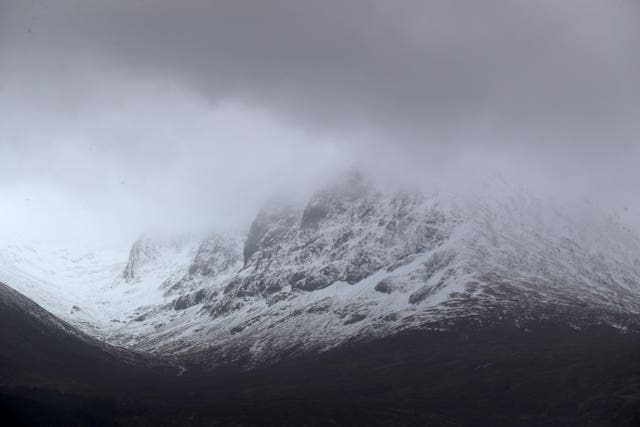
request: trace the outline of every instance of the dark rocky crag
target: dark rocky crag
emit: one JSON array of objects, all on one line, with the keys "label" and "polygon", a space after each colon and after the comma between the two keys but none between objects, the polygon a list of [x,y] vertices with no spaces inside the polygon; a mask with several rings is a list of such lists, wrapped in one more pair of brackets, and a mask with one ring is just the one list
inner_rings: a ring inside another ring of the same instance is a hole
[{"label": "dark rocky crag", "polygon": [[225,288],[222,298],[213,298],[209,306],[212,313],[223,313],[230,307],[238,307],[238,301],[246,297],[259,297],[275,300],[284,299],[295,293],[317,291],[338,282],[355,284],[382,269],[392,270],[411,261],[416,255],[433,249],[446,240],[456,220],[445,216],[432,201],[422,194],[402,192],[389,196],[377,190],[358,172],[350,172],[314,195],[301,211],[287,205],[269,206],[258,214],[247,237],[244,249],[245,265],[239,273]]}]

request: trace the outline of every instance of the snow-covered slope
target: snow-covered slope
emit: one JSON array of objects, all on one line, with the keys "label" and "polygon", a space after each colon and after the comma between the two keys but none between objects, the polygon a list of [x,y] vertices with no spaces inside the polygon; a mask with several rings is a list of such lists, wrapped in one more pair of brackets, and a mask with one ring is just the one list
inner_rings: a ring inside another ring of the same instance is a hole
[{"label": "snow-covered slope", "polygon": [[513,190],[465,197],[379,190],[360,175],[351,172],[320,191],[303,207],[272,203],[258,214],[246,239],[243,252],[244,262],[241,269],[201,275],[199,284],[173,304],[174,314],[166,307],[151,312],[138,324],[137,345],[143,349],[173,353],[207,349],[217,353],[217,358],[241,357],[250,364],[275,358],[289,350],[327,349],[355,337],[374,337],[440,320],[468,317],[556,315],[573,324],[604,321],[623,326],[619,318],[640,313],[640,241],[635,234],[608,216],[592,212],[579,212],[567,205],[563,209]]},{"label": "snow-covered slope", "polygon": [[166,303],[168,299],[163,288],[172,285],[186,274],[195,256],[199,241],[185,238],[174,240],[144,236],[135,242],[130,252],[114,250],[104,250],[89,252],[82,248],[60,249],[37,243],[26,245],[10,245],[0,250],[0,281],[7,283],[51,312],[83,330],[109,340],[112,335],[118,336],[122,325],[134,320],[145,308]]},{"label": "snow-covered slope", "polygon": [[226,279],[241,267],[241,239],[227,235],[213,233],[203,238],[184,236],[178,238],[144,235],[134,242],[130,250],[103,250],[90,252],[83,248],[59,249],[40,243],[25,245],[11,244],[0,250],[0,280],[32,299],[52,313],[84,331],[119,345],[134,346],[141,331],[141,323],[148,317],[160,318],[164,322],[170,322],[182,306],[193,305],[192,293]]},{"label": "snow-covered slope", "polygon": [[111,314],[104,311],[104,306],[113,306],[107,295],[103,294],[102,288],[112,282],[120,273],[124,267],[126,260],[125,254],[107,250],[91,252],[81,249],[69,249],[53,248],[47,245],[39,244],[22,245],[12,244],[0,249],[0,282],[6,283],[56,315],[85,330],[94,332],[110,321]]},{"label": "snow-covered slope", "polygon": [[[195,352],[213,362],[232,358],[252,365],[301,351],[324,350],[355,338],[364,339],[394,333],[401,330],[463,318],[484,322],[497,318],[524,318],[534,316],[553,316],[578,328],[584,322],[604,322],[624,328],[637,320],[640,313],[640,238],[613,216],[608,216],[585,204],[576,206],[541,200],[513,188],[488,190],[464,196],[379,189],[356,171],[341,176],[314,195],[305,206],[273,202],[259,212],[246,236],[212,234],[200,239],[141,239],[133,245],[128,260],[94,261],[103,267],[88,268],[92,262],[78,261],[83,267],[68,274],[27,250],[14,248],[1,254],[1,279],[68,320],[80,319],[111,342],[149,351],[177,354]],[[70,312],[75,304],[87,315]]]}]

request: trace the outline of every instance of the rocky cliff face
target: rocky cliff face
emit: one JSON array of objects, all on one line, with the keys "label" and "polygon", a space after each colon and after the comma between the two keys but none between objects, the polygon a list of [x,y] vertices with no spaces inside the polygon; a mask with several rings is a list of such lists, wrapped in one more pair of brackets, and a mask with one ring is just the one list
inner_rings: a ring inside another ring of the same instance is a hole
[{"label": "rocky cliff face", "polygon": [[163,268],[178,264],[179,261],[185,258],[192,258],[194,250],[194,242],[193,238],[187,236],[175,238],[158,237],[149,235],[144,235],[137,240],[132,246],[127,264],[122,275],[126,282],[133,282],[141,279]]},{"label": "rocky cliff face", "polygon": [[179,296],[173,303],[174,310],[182,310],[203,302],[205,298],[216,284],[228,279],[240,269],[242,265],[241,239],[230,235],[213,233],[199,243],[195,257],[189,266],[188,271],[183,277],[166,290],[165,296]]},{"label": "rocky cliff face", "polygon": [[318,291],[338,282],[354,285],[379,271],[392,271],[411,262],[420,254],[437,248],[449,238],[458,221],[455,215],[440,208],[436,199],[415,193],[384,194],[373,187],[359,174],[350,172],[315,194],[304,208],[297,210],[287,206],[271,206],[258,215],[251,228],[244,248],[245,266],[225,287],[222,293],[209,299],[208,307],[211,313],[223,314],[233,307],[238,308],[244,299],[263,298],[269,303],[294,297],[300,293]]},{"label": "rocky cliff face", "polygon": [[211,359],[242,357],[252,364],[296,351],[326,349],[348,340],[382,336],[448,319],[475,318],[481,323],[493,318],[528,318],[532,316],[554,316],[574,325],[600,321],[626,328],[624,319],[640,312],[640,239],[604,215],[571,217],[538,200],[518,193],[499,198],[479,196],[471,199],[402,191],[382,191],[357,173],[346,174],[316,193],[304,207],[272,202],[258,214],[245,240],[242,257],[225,245],[211,244],[216,259],[235,260],[221,265],[234,267],[208,270],[195,265],[177,288],[190,290],[173,301],[173,309],[185,313],[166,323],[161,312],[142,325],[151,333],[138,343],[143,348],[165,352],[203,351],[215,342],[217,355]]},{"label": "rocky cliff face", "polygon": [[[90,295],[109,295],[110,304],[121,301],[117,317],[103,327],[105,339],[117,344],[153,352],[203,354],[206,361],[241,359],[243,363],[255,364],[303,351],[326,350],[348,341],[393,335],[400,331],[467,318],[481,324],[497,319],[555,318],[576,328],[595,323],[605,323],[621,329],[632,328],[640,312],[640,238],[607,215],[592,210],[547,203],[519,191],[486,192],[463,197],[433,193],[382,190],[357,173],[348,173],[328,184],[301,206],[278,202],[270,203],[258,213],[245,237],[219,233],[185,241],[142,239],[134,244],[123,276]],[[86,312],[92,307],[91,300],[78,305]]]}]

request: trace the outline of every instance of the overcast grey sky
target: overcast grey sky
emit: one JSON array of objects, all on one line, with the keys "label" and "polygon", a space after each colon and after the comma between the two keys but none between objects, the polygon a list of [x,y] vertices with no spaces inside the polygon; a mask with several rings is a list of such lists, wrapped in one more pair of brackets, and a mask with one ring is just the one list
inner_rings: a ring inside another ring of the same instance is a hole
[{"label": "overcast grey sky", "polygon": [[326,0],[320,1],[286,0],[170,1],[0,0],[0,219],[6,232],[87,238],[128,239],[147,227],[243,225],[266,198],[279,191],[301,194],[334,173],[356,163],[383,176],[429,183],[460,185],[496,171],[544,190],[637,208],[640,152],[640,3],[636,0]]}]

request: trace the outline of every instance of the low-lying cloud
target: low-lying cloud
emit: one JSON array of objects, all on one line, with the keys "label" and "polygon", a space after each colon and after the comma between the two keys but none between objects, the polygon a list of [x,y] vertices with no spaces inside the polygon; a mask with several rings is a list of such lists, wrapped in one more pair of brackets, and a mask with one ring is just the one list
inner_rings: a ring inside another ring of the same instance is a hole
[{"label": "low-lying cloud", "polygon": [[640,4],[633,0],[539,0],[445,0],[384,2],[379,0],[301,1],[290,0],[170,1],[162,0],[29,2],[0,0],[0,189],[4,202],[3,222],[22,229],[45,229],[47,205],[74,228],[88,218],[83,230],[107,229],[127,236],[145,225],[245,223],[262,200],[275,191],[302,192],[353,162],[392,178],[458,185],[496,170],[546,191],[596,199],[600,203],[639,208],[636,198],[640,97]]}]

